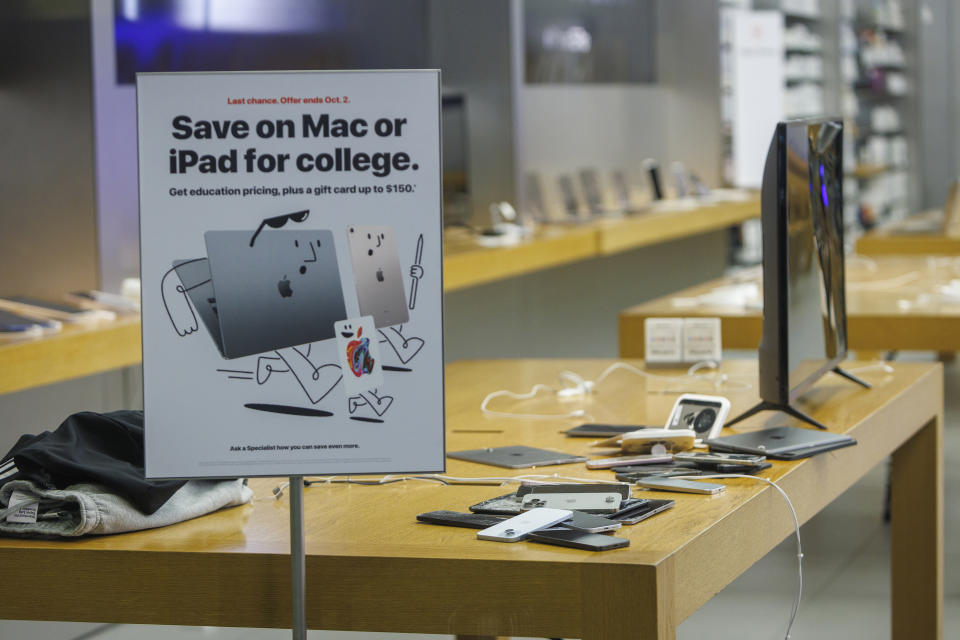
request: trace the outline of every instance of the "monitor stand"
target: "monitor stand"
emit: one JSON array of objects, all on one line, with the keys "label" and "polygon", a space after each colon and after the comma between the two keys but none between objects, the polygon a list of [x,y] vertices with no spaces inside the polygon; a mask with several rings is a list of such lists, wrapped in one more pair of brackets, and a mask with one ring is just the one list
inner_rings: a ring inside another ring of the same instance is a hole
[{"label": "monitor stand", "polygon": [[[732,421],[726,422],[724,426],[730,426],[762,411],[780,411],[800,420],[808,423],[821,429],[828,430],[827,426],[823,424],[788,404],[784,404],[766,401],[762,401],[745,412],[736,417]],[[870,384],[862,380],[850,373],[836,366],[832,371],[837,374],[868,389],[872,388]]]}]

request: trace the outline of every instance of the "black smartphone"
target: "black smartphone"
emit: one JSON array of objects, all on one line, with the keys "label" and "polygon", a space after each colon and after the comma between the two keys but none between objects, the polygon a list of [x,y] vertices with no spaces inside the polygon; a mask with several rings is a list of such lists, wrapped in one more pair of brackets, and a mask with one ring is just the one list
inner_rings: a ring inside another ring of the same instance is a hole
[{"label": "black smartphone", "polygon": [[516,515],[522,512],[522,503],[521,499],[515,491],[511,493],[506,494],[480,502],[469,507],[470,512],[481,514]]},{"label": "black smartphone", "polygon": [[628,539],[594,533],[587,533],[568,529],[564,530],[551,529],[539,531],[528,534],[528,540],[542,543],[588,550],[593,551],[602,551],[630,546]]},{"label": "black smartphone", "polygon": [[0,310],[0,332],[7,333],[19,333],[28,331],[38,326],[47,327],[50,323],[47,321],[28,318],[6,311]]},{"label": "black smartphone", "polygon": [[425,523],[466,528],[483,529],[497,524],[506,519],[506,516],[499,516],[487,514],[469,513],[463,513],[444,510],[438,510],[417,515],[417,520]]},{"label": "black smartphone", "polygon": [[665,511],[676,505],[674,500],[646,499],[642,505],[636,505],[607,516],[609,519],[618,521],[626,525],[633,525]]},{"label": "black smartphone", "polygon": [[649,427],[638,425],[619,425],[597,424],[583,424],[565,431],[565,434],[569,437],[611,437],[638,430]]},{"label": "black smartphone", "polygon": [[650,183],[652,195],[655,200],[662,200],[664,196],[661,184],[659,164],[654,161],[650,160],[646,162],[646,167]]},{"label": "black smartphone", "polygon": [[[717,473],[732,473],[753,475],[760,471],[771,468],[772,464],[768,462],[765,462],[758,465],[748,466],[733,464],[719,464],[711,469]],[[704,471],[709,471],[709,467],[703,467]]]}]

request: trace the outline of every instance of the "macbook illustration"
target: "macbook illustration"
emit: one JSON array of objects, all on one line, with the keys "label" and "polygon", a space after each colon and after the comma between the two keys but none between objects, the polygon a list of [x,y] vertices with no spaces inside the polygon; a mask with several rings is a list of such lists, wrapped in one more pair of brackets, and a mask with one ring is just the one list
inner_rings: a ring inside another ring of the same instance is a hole
[{"label": "macbook illustration", "polygon": [[402,272],[397,250],[394,230],[390,227],[372,226],[350,226],[347,230],[359,306],[360,316],[372,316],[376,327],[381,328],[408,322],[409,317],[404,290]]},{"label": "macbook illustration", "polygon": [[259,235],[252,244],[250,231],[209,231],[204,234],[208,258],[173,262],[186,292],[223,356],[230,359],[308,343],[334,337],[334,323],[347,318],[332,232],[328,230],[273,230]]}]

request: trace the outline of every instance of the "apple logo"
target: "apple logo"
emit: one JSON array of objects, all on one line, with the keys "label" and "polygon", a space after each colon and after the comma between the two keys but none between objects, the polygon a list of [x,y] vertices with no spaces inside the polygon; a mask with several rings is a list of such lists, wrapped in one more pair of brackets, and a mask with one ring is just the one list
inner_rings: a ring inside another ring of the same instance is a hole
[{"label": "apple logo", "polygon": [[293,293],[290,280],[285,275],[282,279],[278,281],[278,289],[282,297],[286,298],[291,297]]},{"label": "apple logo", "polygon": [[384,277],[382,268],[381,268],[377,270],[376,274],[376,278],[378,282],[382,282],[384,281]]}]

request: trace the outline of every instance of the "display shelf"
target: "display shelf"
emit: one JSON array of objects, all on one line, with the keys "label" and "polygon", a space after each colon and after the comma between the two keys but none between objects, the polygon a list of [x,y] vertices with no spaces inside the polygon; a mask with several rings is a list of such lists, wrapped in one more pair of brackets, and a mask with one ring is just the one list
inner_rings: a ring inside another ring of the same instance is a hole
[{"label": "display shelf", "polygon": [[819,23],[822,19],[822,14],[816,13],[807,13],[788,11],[784,10],[783,13],[784,18],[789,21],[799,21],[811,23]]},{"label": "display shelf", "polygon": [[531,237],[523,239],[519,244],[505,247],[484,247],[479,245],[474,234],[459,230],[446,232],[444,239],[444,290],[448,292],[537,271],[591,258],[597,255],[597,232],[593,222],[580,225],[544,225]]},{"label": "display shelf", "polygon": [[684,201],[662,201],[650,210],[616,218],[601,218],[576,224],[545,224],[532,236],[513,246],[493,248],[483,247],[477,243],[476,236],[460,230],[445,233],[444,290],[449,292],[596,257],[604,256],[722,229],[760,216],[760,200],[756,193],[743,200],[688,204]]},{"label": "display shelf", "polygon": [[876,177],[895,170],[895,167],[884,165],[874,165],[862,164],[856,166],[853,171],[847,174],[858,179],[868,179]]},{"label": "display shelf", "polygon": [[899,36],[903,36],[906,34],[906,30],[903,26],[897,25],[887,25],[863,21],[859,20],[855,20],[853,24],[855,29],[858,31],[881,31],[888,35]]},{"label": "display shelf", "polygon": [[598,251],[600,255],[609,255],[650,245],[727,228],[760,216],[760,199],[755,196],[747,200],[736,202],[722,202],[711,205],[679,210],[653,211],[637,216],[616,220],[598,222]]},{"label": "display shelf", "polygon": [[[880,256],[871,260],[850,258],[847,268],[846,289],[848,346],[853,351],[877,352],[896,350],[917,350],[941,352],[960,352],[960,305],[941,300],[938,288],[956,278],[953,265],[930,266],[925,256]],[[651,300],[625,310],[619,316],[620,356],[625,357],[643,357],[645,348],[644,320],[653,317],[715,317],[721,320],[722,347],[729,349],[757,349],[762,335],[762,299],[758,298],[745,305],[742,300],[731,300],[731,304],[722,304],[717,292],[734,285],[754,284],[759,294],[763,287],[758,274],[755,278],[722,278]],[[705,304],[689,303],[707,296]]]},{"label": "display shelf", "polygon": [[[935,225],[942,222],[942,212],[937,210],[918,213],[899,220],[888,223],[865,233],[857,239],[856,248],[858,253],[873,256],[921,256],[925,259],[930,256],[960,256],[960,236],[955,229],[944,231],[933,230]],[[924,227],[932,230],[923,231]]]},{"label": "display shelf", "polygon": [[65,325],[61,332],[54,335],[8,343],[0,344],[0,395],[138,364],[141,360],[141,333],[139,316],[88,327]]}]

